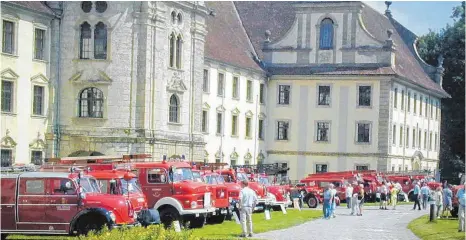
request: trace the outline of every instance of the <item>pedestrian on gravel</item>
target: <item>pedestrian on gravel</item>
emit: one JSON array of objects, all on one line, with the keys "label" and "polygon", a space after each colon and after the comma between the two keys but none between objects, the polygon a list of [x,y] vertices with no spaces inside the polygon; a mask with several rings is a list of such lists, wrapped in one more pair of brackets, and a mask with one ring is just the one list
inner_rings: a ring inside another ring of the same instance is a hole
[{"label": "pedestrian on gravel", "polygon": [[388,188],[385,182],[382,182],[381,191],[381,204],[379,209],[383,209],[387,210],[387,200]]},{"label": "pedestrian on gravel", "polygon": [[463,188],[459,189],[457,192],[456,196],[458,200],[459,205],[458,214],[459,225],[458,232],[464,232],[466,227],[465,217],[466,213],[466,185],[463,185]]},{"label": "pedestrian on gravel", "polygon": [[446,211],[446,218],[448,218],[448,214],[452,209],[452,198],[453,194],[451,190],[451,185],[449,184],[447,184],[446,188],[443,189],[443,195],[444,199],[443,200],[443,208],[442,217],[444,217]]},{"label": "pedestrian on gravel", "polygon": [[354,187],[353,188],[353,193],[351,201],[352,211],[351,210],[351,215],[358,214],[359,212],[359,204],[358,199],[359,185],[358,187],[357,183],[353,183]]},{"label": "pedestrian on gravel", "polygon": [[324,192],[323,209],[324,218],[327,219],[329,219],[330,213],[331,213],[330,204],[332,192],[329,184]]},{"label": "pedestrian on gravel", "polygon": [[337,191],[332,183],[331,185],[330,183],[331,189],[331,195],[332,195],[331,199],[330,210],[330,217],[336,218],[335,214],[336,206]]},{"label": "pedestrian on gravel", "polygon": [[362,216],[363,207],[364,203],[364,199],[365,195],[364,186],[365,185],[361,184],[359,186],[359,193],[357,197],[358,198],[359,212],[358,216]]},{"label": "pedestrian on gravel", "polygon": [[423,185],[421,189],[422,203],[424,211],[427,208],[428,200],[430,194],[430,190],[426,183],[423,183]]},{"label": "pedestrian on gravel", "polygon": [[414,186],[413,194],[414,202],[413,210],[417,209],[416,208],[416,204],[418,206],[418,210],[421,210],[419,199],[420,197],[420,191],[419,182],[416,182]]},{"label": "pedestrian on gravel", "polygon": [[398,192],[399,192],[397,188],[393,186],[390,191],[391,191],[391,201],[392,209],[394,210],[396,209]]},{"label": "pedestrian on gravel", "polygon": [[239,195],[240,204],[239,202],[240,210],[240,217],[242,228],[242,232],[241,237],[253,237],[253,230],[252,213],[257,203],[257,195],[252,189],[248,187],[248,181],[246,180],[241,181],[242,189]]},{"label": "pedestrian on gravel", "polygon": [[442,187],[438,186],[436,190],[434,196],[435,204],[437,208],[437,210],[436,214],[437,218],[440,218],[440,212],[442,211],[443,203],[443,198]]},{"label": "pedestrian on gravel", "polygon": [[351,184],[349,183],[348,183],[345,190],[345,195],[347,206],[347,207],[349,210],[352,206],[351,202],[352,200],[353,188]]}]

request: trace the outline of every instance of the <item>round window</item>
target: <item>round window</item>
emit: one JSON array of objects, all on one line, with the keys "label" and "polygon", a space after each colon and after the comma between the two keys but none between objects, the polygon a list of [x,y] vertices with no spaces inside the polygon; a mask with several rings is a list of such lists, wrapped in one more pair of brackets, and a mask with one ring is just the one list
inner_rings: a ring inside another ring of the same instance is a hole
[{"label": "round window", "polygon": [[97,1],[96,4],[96,10],[98,13],[102,13],[106,11],[107,7],[107,3],[104,1]]},{"label": "round window", "polygon": [[91,11],[92,7],[92,2],[90,1],[83,1],[81,5],[82,10],[86,13],[89,13]]}]

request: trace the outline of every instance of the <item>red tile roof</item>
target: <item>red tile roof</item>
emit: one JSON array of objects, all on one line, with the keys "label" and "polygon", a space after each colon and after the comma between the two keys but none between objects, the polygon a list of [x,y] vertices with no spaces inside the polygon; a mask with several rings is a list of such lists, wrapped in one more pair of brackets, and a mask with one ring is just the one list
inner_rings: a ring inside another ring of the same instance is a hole
[{"label": "red tile roof", "polygon": [[[362,20],[367,30],[379,41],[385,41],[387,38],[387,30],[393,30],[392,38],[396,48],[395,53],[396,57],[394,69],[389,67],[369,68],[359,67],[340,69],[337,65],[333,68],[318,68],[314,70],[300,67],[292,67],[292,69],[286,69],[283,67],[274,67],[268,71],[273,74],[283,73],[296,74],[308,73],[313,74],[368,75],[380,74],[384,75],[391,74],[396,74],[404,78],[408,81],[445,97],[449,96],[439,85],[434,82],[424,70],[416,53],[414,47],[414,42],[417,36],[397,22],[388,18],[365,4],[361,16],[362,14]],[[264,34],[266,30],[271,30],[270,40],[273,42],[284,36],[291,27],[295,18],[295,14],[293,2],[284,2],[259,1],[255,2],[234,2],[244,27],[251,41],[258,56],[263,58],[262,45],[265,39]]]},{"label": "red tile roof", "polygon": [[205,57],[235,66],[245,68],[263,71],[253,59],[253,55],[254,51],[245,32],[240,19],[232,2],[205,2],[206,6],[214,11],[216,15],[207,17],[207,27],[208,33],[206,37],[205,52]]},{"label": "red tile roof", "polygon": [[26,8],[30,10],[36,11],[42,13],[54,15],[54,12],[47,6],[42,2],[40,1],[4,1],[2,2],[8,3]]}]

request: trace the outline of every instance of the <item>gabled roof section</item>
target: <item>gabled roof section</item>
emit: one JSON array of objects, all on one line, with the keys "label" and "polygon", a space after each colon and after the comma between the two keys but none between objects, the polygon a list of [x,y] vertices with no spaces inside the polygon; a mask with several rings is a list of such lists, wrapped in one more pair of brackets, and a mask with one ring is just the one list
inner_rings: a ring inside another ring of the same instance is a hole
[{"label": "gabled roof section", "polygon": [[417,36],[392,18],[390,18],[378,12],[366,4],[362,12],[362,20],[367,30],[378,40],[383,42],[386,38],[386,32],[389,28],[393,30],[392,38],[396,47],[396,55],[394,71],[400,76],[405,78],[415,84],[422,86],[428,90],[433,91],[446,97],[450,95],[432,80],[421,64],[423,64],[418,57],[415,47],[415,43]]},{"label": "gabled roof section", "polygon": [[271,1],[241,1],[239,2],[234,2],[239,15],[243,23],[245,29],[252,43],[257,54],[261,58],[263,58],[262,46],[265,39],[265,34],[266,30],[271,31],[270,40],[274,42],[286,34],[293,24],[295,19],[295,13],[293,5],[293,2]]},{"label": "gabled roof section", "polygon": [[53,15],[55,14],[52,10],[41,1],[5,1],[3,2],[18,6],[34,11],[41,13],[43,13]]},{"label": "gabled roof section", "polygon": [[215,12],[215,16],[207,15],[207,27],[208,33],[206,37],[205,52],[205,57],[234,66],[244,68],[263,71],[253,59],[254,50],[251,45],[235,8],[233,2],[205,2],[206,6]]}]

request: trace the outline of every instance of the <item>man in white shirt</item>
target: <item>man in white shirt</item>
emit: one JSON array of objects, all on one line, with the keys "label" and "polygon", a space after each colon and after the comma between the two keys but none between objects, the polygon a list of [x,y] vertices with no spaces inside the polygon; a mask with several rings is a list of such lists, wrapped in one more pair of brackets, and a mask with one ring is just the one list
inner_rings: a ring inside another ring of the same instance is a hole
[{"label": "man in white shirt", "polygon": [[349,182],[346,187],[345,194],[346,201],[347,205],[347,208],[350,209],[351,207],[352,198],[353,192],[353,188]]},{"label": "man in white shirt", "polygon": [[253,236],[253,232],[252,213],[254,208],[255,208],[257,201],[257,196],[255,192],[250,188],[248,186],[248,181],[246,180],[241,181],[242,189],[239,194],[240,204],[239,202],[240,208],[240,216],[242,228],[242,233],[241,237],[251,237]]}]

